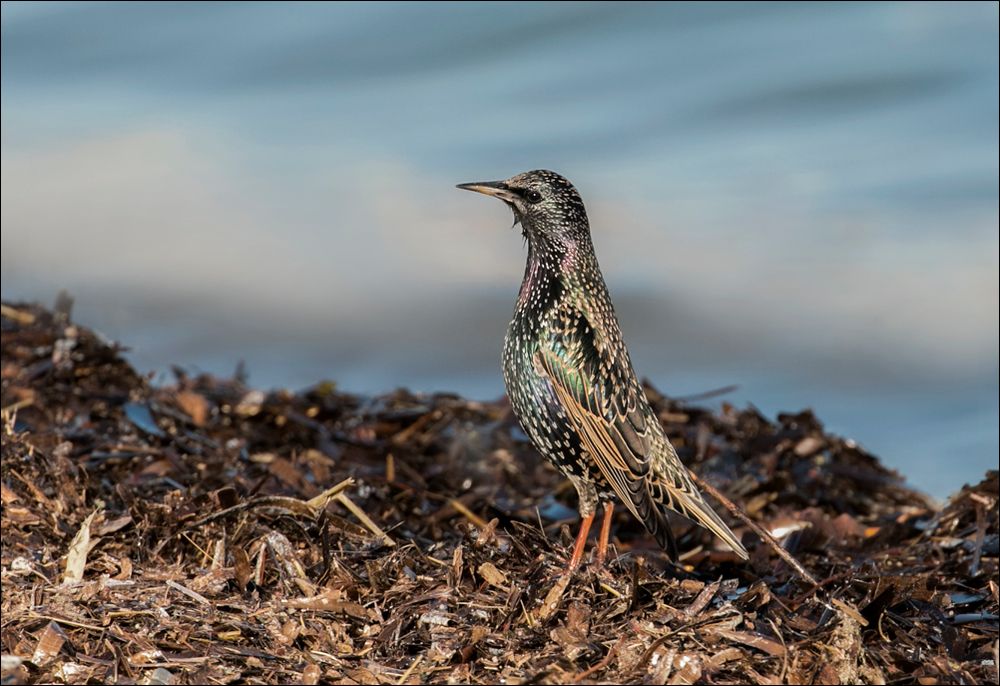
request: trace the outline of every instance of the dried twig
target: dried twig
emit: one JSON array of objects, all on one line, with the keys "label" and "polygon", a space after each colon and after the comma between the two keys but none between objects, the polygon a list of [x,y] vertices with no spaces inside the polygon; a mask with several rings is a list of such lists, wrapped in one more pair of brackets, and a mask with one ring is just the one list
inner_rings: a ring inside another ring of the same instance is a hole
[{"label": "dried twig", "polygon": [[448,504],[481,530],[487,526],[487,522],[473,512],[460,500],[456,498],[449,498]]},{"label": "dried twig", "polygon": [[324,508],[328,502],[338,494],[355,484],[354,478],[348,477],[322,493],[314,497],[307,501],[310,506],[318,510]]},{"label": "dried twig", "polygon": [[207,605],[213,604],[206,598],[200,594],[172,580],[168,580],[164,583],[169,587],[179,592],[200,603]]},{"label": "dried twig", "polygon": [[372,520],[368,516],[365,512],[352,501],[344,493],[339,493],[334,496],[336,500],[346,507],[353,514],[360,520],[363,525],[371,531],[374,535],[382,540],[384,544],[391,547],[396,545],[394,541]]},{"label": "dried twig", "polygon": [[579,683],[597,673],[607,668],[612,660],[618,653],[627,636],[621,636],[618,640],[608,651],[604,658],[594,665],[580,673],[572,678],[572,683]]},{"label": "dried twig", "polygon": [[738,506],[721,493],[712,485],[696,474],[692,472],[691,476],[700,489],[710,494],[726,508],[729,512],[742,521],[748,526],[763,540],[788,564],[805,580],[814,585],[818,585],[818,581],[786,550],[765,530],[756,523]]}]

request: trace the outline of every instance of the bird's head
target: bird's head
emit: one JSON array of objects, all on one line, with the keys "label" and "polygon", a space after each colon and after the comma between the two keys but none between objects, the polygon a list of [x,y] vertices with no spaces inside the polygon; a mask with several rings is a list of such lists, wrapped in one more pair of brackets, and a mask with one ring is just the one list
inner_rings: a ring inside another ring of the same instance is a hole
[{"label": "bird's head", "polygon": [[468,183],[457,185],[461,189],[473,191],[496,197],[504,201],[514,212],[515,224],[520,223],[524,234],[530,244],[542,244],[553,247],[574,245],[581,241],[589,241],[589,224],[581,196],[569,181],[557,173],[545,170],[536,170],[519,174],[502,181]]}]

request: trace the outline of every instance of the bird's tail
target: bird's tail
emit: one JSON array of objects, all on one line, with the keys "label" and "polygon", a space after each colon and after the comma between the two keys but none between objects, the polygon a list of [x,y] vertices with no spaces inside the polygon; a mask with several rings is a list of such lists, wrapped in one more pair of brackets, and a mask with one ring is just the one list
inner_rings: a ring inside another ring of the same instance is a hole
[{"label": "bird's tail", "polygon": [[672,561],[676,561],[678,557],[678,549],[665,510],[648,487],[644,480],[640,480],[631,484],[632,496],[630,504],[634,514],[644,525],[649,533],[653,535],[660,547],[665,550]]},{"label": "bird's tail", "polygon": [[[654,470],[649,476],[649,487],[652,500],[662,507],[679,513],[715,534],[744,560],[750,559],[748,553],[737,537],[708,504],[687,473],[686,470],[675,453],[661,463],[662,469],[657,469],[654,461]],[[655,531],[647,522],[647,528],[660,540],[659,525]],[[658,513],[661,520],[666,520],[666,512],[662,510]],[[667,548],[661,541],[661,546]]]}]

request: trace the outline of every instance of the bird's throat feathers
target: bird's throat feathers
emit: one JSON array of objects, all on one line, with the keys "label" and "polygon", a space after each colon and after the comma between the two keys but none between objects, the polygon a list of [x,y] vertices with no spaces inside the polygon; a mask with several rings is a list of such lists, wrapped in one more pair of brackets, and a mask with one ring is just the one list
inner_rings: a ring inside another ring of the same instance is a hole
[{"label": "bird's throat feathers", "polygon": [[519,307],[527,307],[539,313],[546,311],[561,298],[564,291],[563,281],[559,273],[540,261],[533,260],[529,258],[526,267],[518,298]]},{"label": "bird's throat feathers", "polygon": [[519,302],[523,304],[530,300],[533,307],[548,307],[558,300],[567,287],[567,276],[574,273],[592,252],[589,242],[582,244],[575,241],[561,241],[556,245],[550,240],[535,241],[529,236],[528,243],[529,248],[524,276],[519,294]]}]

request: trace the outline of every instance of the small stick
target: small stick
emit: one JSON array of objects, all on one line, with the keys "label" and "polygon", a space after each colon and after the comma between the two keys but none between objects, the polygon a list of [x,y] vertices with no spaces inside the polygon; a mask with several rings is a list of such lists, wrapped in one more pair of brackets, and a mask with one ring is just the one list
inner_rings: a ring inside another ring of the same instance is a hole
[{"label": "small stick", "polygon": [[489,524],[469,509],[466,505],[459,500],[451,497],[448,502],[453,508],[479,528],[483,529]]},{"label": "small stick", "polygon": [[691,477],[698,487],[712,496],[726,508],[732,514],[747,525],[805,580],[814,585],[819,585],[818,581],[786,550],[765,530],[749,518],[742,509],[722,494],[713,486],[694,473],[690,472]]},{"label": "small stick", "polygon": [[[985,537],[986,528],[984,508],[981,502],[976,499],[976,521],[977,531],[973,559],[969,569],[970,576],[974,576],[978,574]],[[978,494],[970,494],[974,496]]]},{"label": "small stick", "polygon": [[200,594],[178,583],[171,580],[167,580],[165,585],[183,594],[196,601],[207,605],[211,605],[210,601]]},{"label": "small stick", "polygon": [[58,623],[99,632],[107,632],[108,628],[79,622],[67,619],[67,618],[50,615],[37,614],[33,612],[29,612],[29,619],[40,619],[47,620]]},{"label": "small stick", "polygon": [[421,662],[423,658],[423,654],[417,656],[406,670],[401,676],[397,682],[397,684],[405,684],[406,682],[417,667]]},{"label": "small stick", "polygon": [[32,397],[27,397],[10,404],[0,409],[0,414],[7,415],[17,411],[18,410],[33,405],[36,400]]},{"label": "small stick", "polygon": [[356,517],[360,520],[362,524],[378,537],[382,539],[383,543],[388,546],[395,546],[396,544],[376,523],[369,518],[365,512],[352,501],[343,493],[337,493],[333,498],[345,507]]},{"label": "small stick", "polygon": [[709,399],[716,396],[728,394],[740,389],[739,385],[728,385],[726,386],[692,394],[683,396],[672,397],[671,400],[684,403],[701,400]]},{"label": "small stick", "polygon": [[395,480],[395,458],[391,453],[387,453],[386,458],[386,473],[385,478],[388,483],[393,483]]},{"label": "small stick", "polygon": [[572,678],[572,683],[579,683],[596,673],[608,667],[612,659],[616,656],[626,637],[622,636],[609,650],[603,659],[596,664]]},{"label": "small stick", "polygon": [[778,681],[780,683],[784,683],[787,672],[788,664],[788,649],[784,639],[773,619],[768,618],[768,622],[781,643],[783,649],[782,658],[783,661],[782,668]]},{"label": "small stick", "polygon": [[300,516],[315,515],[317,510],[324,508],[329,501],[354,484],[354,479],[349,477],[323,492],[307,501],[283,496],[257,496],[249,500],[212,513],[187,525],[188,529],[195,528],[237,512],[262,507],[280,507]]},{"label": "small stick", "polygon": [[347,488],[354,485],[354,478],[348,477],[334,486],[307,501],[310,506],[316,509],[321,509],[325,507],[329,500]]}]

